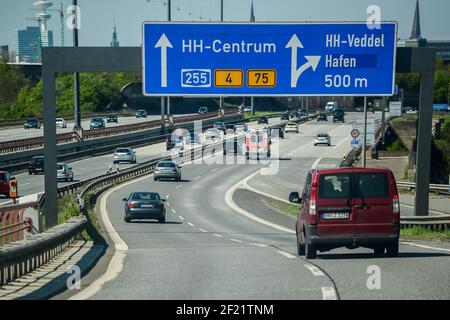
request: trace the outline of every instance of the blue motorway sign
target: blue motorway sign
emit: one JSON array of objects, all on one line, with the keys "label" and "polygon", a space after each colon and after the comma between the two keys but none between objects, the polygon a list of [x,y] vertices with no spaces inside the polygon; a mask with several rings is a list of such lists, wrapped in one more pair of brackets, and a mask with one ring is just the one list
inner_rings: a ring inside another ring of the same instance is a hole
[{"label": "blue motorway sign", "polygon": [[146,96],[313,96],[385,96],[394,94],[394,85],[397,31],[397,24],[393,22],[381,23],[378,30],[364,23],[171,23],[152,23],[143,23],[143,91]]}]

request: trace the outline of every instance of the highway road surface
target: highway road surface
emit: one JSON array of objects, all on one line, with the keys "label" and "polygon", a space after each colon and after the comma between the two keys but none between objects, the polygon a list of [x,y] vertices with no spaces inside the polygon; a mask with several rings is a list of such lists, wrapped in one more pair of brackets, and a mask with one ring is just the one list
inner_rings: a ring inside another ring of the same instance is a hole
[{"label": "highway road surface", "polygon": [[[24,129],[23,125],[20,125],[8,127],[4,127],[0,128],[0,141],[7,141],[23,139],[32,138],[43,136],[43,123],[40,129]],[[161,115],[150,115],[146,118],[126,117],[118,117],[118,123],[106,123],[106,117],[104,117],[106,127],[111,127],[131,124],[152,121],[161,119]],[[74,124],[74,120],[67,120],[67,128],[57,128],[57,133],[67,133],[73,131]],[[86,130],[90,129],[90,122],[91,118],[86,119],[82,119],[82,127]],[[194,115],[195,114],[177,114],[179,115],[174,115],[174,117]]]},{"label": "highway road surface", "polygon": [[[211,156],[202,163],[184,164],[182,182],[163,181],[156,182],[149,176],[117,186],[107,191],[98,201],[98,209],[107,228],[114,249],[83,280],[81,291],[61,294],[57,299],[195,299],[444,299],[450,298],[450,279],[449,275],[450,249],[449,243],[401,242],[399,258],[376,258],[370,249],[347,250],[343,248],[319,254],[318,259],[309,261],[296,255],[294,217],[276,212],[265,205],[256,194],[242,188],[242,180],[263,169],[267,175],[278,166],[275,157],[271,164],[217,164],[221,157]],[[312,123],[301,125],[301,134],[291,134],[279,142],[280,152],[279,170],[275,176],[268,177],[270,184],[256,178],[251,183],[259,185],[264,191],[276,193],[280,197],[287,198],[288,192],[301,189],[307,169],[313,166],[328,165],[346,151],[350,124]],[[150,221],[124,222],[122,198],[127,197],[132,191],[157,191],[167,199],[167,224]],[[319,131],[331,132],[334,138],[333,147],[313,147],[312,138]],[[374,272],[380,281],[373,281]]]}]

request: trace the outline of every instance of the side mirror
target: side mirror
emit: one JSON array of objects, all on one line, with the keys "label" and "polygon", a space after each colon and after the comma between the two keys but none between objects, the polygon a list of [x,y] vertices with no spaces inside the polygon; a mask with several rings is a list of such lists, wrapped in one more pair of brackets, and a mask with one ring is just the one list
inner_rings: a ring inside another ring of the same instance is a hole
[{"label": "side mirror", "polygon": [[301,199],[299,193],[297,192],[292,192],[289,196],[289,202],[294,203],[301,203]]},{"label": "side mirror", "polygon": [[10,179],[11,180],[16,180],[16,177],[15,176],[11,176]]},{"label": "side mirror", "polygon": [[129,200],[127,198],[123,198],[123,199],[121,200],[125,202]]},{"label": "side mirror", "polygon": [[180,165],[177,166],[179,170],[180,169],[183,167]]},{"label": "side mirror", "polygon": [[166,199],[161,199],[162,202],[166,202]]}]

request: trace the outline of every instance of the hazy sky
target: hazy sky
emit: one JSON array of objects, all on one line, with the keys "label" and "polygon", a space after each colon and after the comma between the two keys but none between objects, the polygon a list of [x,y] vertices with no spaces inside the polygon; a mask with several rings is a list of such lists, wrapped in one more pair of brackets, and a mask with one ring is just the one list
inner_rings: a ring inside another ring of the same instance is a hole
[{"label": "hazy sky", "polygon": [[[399,21],[399,38],[408,38],[411,30],[416,0],[254,0],[254,6],[256,21],[365,21],[367,17],[366,10],[369,5],[375,4],[381,6],[382,20]],[[146,21],[163,21],[167,19],[167,8],[164,4],[165,0],[78,0],[82,13],[81,19],[80,46],[109,46],[112,36],[112,28],[115,20],[118,30],[119,41],[121,46],[139,46],[141,42],[141,22]],[[13,30],[35,25],[38,23],[27,19],[34,17],[35,11],[31,10],[34,0],[0,0],[1,5],[0,18],[0,44],[7,44],[12,47],[14,40]],[[426,38],[436,40],[450,40],[450,0],[420,0],[422,35]],[[220,19],[220,0],[172,0],[172,21],[212,21]],[[251,0],[224,0],[224,21],[249,21]],[[49,29],[54,30],[54,44],[60,46],[60,20],[57,12],[49,12],[53,15],[49,23]],[[72,44],[72,35],[70,30],[66,29],[65,41],[66,45]],[[56,0],[52,9],[59,9],[61,1]],[[72,0],[62,0],[66,8]]]}]

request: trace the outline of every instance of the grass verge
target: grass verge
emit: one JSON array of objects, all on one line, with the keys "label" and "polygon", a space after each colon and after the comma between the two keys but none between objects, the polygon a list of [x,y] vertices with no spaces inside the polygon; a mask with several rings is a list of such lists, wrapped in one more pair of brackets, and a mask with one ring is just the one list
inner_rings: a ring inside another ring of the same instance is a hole
[{"label": "grass verge", "polygon": [[439,231],[435,231],[429,230],[423,227],[415,227],[411,228],[407,228],[401,229],[400,234],[401,238],[408,239],[420,240],[435,241],[450,241],[450,230]]},{"label": "grass verge", "polygon": [[269,112],[257,111],[254,116],[250,113],[252,112],[244,112],[244,119],[248,119],[254,117],[270,116],[273,115],[281,114],[283,112],[277,111],[279,112]]}]

